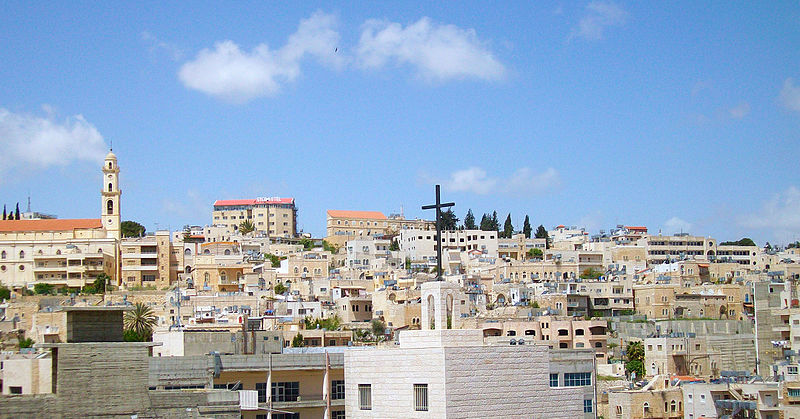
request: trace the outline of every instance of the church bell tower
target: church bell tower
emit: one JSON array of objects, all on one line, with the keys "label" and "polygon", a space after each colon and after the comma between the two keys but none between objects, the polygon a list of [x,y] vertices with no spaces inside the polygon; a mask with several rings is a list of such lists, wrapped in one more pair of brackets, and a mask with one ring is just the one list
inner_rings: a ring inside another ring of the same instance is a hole
[{"label": "church bell tower", "polygon": [[120,241],[121,235],[120,226],[121,222],[120,217],[120,201],[121,191],[119,188],[119,169],[116,157],[111,150],[105,158],[103,166],[103,174],[101,208],[101,216],[103,227],[106,230],[108,238],[114,238]]}]

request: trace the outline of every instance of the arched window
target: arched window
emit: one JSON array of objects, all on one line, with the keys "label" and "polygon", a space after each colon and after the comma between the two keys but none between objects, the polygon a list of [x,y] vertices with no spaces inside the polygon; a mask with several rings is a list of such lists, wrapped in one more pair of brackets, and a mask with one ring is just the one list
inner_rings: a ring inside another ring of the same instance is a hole
[{"label": "arched window", "polygon": [[595,347],[598,348],[602,348],[602,342],[599,341],[595,343]]},{"label": "arched window", "polygon": [[107,203],[107,215],[113,215],[114,207],[113,201],[112,200],[108,200]]},{"label": "arched window", "polygon": [[61,250],[60,249],[56,251],[56,255],[61,255]]},{"label": "arched window", "polygon": [[113,188],[112,183],[108,183],[108,192],[112,192],[113,190]]},{"label": "arched window", "polygon": [[230,249],[226,249],[224,252],[225,255],[230,255],[231,253]]},{"label": "arched window", "polygon": [[101,254],[103,253],[103,250],[99,248],[98,248],[96,253]]},{"label": "arched window", "polygon": [[584,334],[584,330],[582,329],[576,329],[575,331],[575,335],[579,336],[583,336]]},{"label": "arched window", "polygon": [[208,288],[208,284],[210,277],[210,275],[207,271],[204,275],[204,288]]},{"label": "arched window", "polygon": [[191,249],[188,248],[184,250],[184,255],[188,255],[187,256],[192,254]]},{"label": "arched window", "polygon": [[43,253],[44,252],[40,249],[41,250],[38,250],[37,254],[42,255]]},{"label": "arched window", "polygon": [[25,253],[24,251],[20,251],[19,254],[19,259],[23,259],[25,257]]},{"label": "arched window", "polygon": [[675,400],[672,400],[670,403],[670,412],[676,412],[676,410],[677,404]]},{"label": "arched window", "polygon": [[303,273],[308,273],[308,269],[307,267],[303,267]]},{"label": "arched window", "polygon": [[298,267],[296,267],[294,268],[294,272],[295,274],[299,273],[299,271]]},{"label": "arched window", "polygon": [[[646,415],[650,413],[650,407],[648,402],[644,402],[643,405],[643,414]],[[619,410],[620,410],[618,405],[618,413],[620,413]]]},{"label": "arched window", "polygon": [[220,278],[221,282],[225,282],[227,280],[227,276],[225,272],[223,271],[224,272],[220,272]]},{"label": "arched window", "polygon": [[2,251],[1,253],[0,251],[0,259],[6,259],[7,255],[6,251]]}]

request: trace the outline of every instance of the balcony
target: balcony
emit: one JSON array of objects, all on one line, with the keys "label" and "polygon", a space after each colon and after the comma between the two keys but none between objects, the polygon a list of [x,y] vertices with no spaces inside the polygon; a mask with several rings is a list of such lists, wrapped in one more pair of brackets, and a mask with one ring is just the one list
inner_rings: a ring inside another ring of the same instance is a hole
[{"label": "balcony", "polygon": [[[282,402],[272,401],[273,408],[278,409],[314,408],[317,407],[325,407],[326,403],[321,394],[316,395],[299,395],[297,401],[288,401]],[[336,400],[331,400],[331,406],[344,406],[344,399],[338,399]],[[259,403],[260,406],[267,407],[267,403]]]}]

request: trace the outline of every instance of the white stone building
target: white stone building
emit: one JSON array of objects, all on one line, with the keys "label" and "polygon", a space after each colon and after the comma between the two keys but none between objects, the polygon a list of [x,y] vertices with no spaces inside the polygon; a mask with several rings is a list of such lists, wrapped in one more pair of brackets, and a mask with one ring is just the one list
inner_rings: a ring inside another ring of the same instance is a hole
[{"label": "white stone building", "polygon": [[[446,328],[448,315],[458,316],[460,301],[457,297],[458,285],[445,282],[429,282],[422,285],[422,326],[425,330],[400,332],[398,348],[350,348],[345,353],[345,389],[346,417],[351,418],[441,418],[490,417],[521,418],[578,418],[584,416],[584,390],[574,387],[550,387],[549,349],[546,345],[485,345],[482,331],[476,329],[450,330]],[[430,330],[431,310],[435,329]]]}]

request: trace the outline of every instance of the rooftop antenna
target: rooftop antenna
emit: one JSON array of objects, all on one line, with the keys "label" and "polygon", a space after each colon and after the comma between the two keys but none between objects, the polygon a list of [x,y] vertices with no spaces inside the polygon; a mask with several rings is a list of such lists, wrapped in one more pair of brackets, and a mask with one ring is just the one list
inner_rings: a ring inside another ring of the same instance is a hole
[{"label": "rooftop antenna", "polygon": [[403,219],[404,219],[404,209],[403,204],[401,204],[400,209],[400,218]]},{"label": "rooftop antenna", "polygon": [[27,206],[27,210],[26,212],[30,213],[31,211],[31,204],[30,191],[28,191]]},{"label": "rooftop antenna", "polygon": [[113,139],[109,139],[110,145],[110,151],[113,151]]}]

